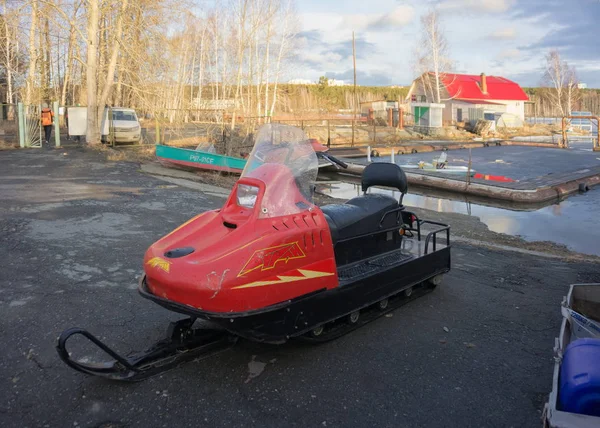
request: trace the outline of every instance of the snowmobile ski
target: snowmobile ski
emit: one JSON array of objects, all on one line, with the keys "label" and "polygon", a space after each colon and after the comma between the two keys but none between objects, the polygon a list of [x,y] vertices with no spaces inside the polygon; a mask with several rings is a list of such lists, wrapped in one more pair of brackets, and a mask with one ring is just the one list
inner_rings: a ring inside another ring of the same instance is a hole
[{"label": "snowmobile ski", "polygon": [[[156,343],[146,350],[126,357],[119,354],[86,330],[79,328],[72,328],[64,331],[58,339],[57,350],[60,357],[65,363],[74,369],[84,373],[113,380],[134,382],[139,381],[171,369],[186,361],[208,357],[232,347],[237,342],[237,337],[223,330],[215,330],[203,328],[192,328],[196,318],[186,318],[169,324],[166,338]],[[73,360],[67,348],[67,342],[72,336],[80,335],[86,338],[111,357],[112,361],[100,363],[91,363]]]}]

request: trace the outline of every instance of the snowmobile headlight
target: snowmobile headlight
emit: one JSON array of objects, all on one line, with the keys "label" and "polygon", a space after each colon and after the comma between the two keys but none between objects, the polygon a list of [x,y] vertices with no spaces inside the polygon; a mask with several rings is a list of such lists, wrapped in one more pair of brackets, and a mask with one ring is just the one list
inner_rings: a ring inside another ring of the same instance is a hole
[{"label": "snowmobile headlight", "polygon": [[243,184],[239,184],[237,188],[237,205],[247,208],[254,208],[258,196],[259,188],[257,187]]}]

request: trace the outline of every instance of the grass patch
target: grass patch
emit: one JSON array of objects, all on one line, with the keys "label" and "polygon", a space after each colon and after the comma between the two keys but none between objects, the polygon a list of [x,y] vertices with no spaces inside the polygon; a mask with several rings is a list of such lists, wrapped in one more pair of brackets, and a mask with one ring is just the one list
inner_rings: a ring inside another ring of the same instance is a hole
[{"label": "grass patch", "polygon": [[497,128],[496,133],[501,137],[508,138],[518,136],[550,136],[553,134],[561,132],[561,127],[556,125],[540,124],[524,124],[524,126],[520,128]]},{"label": "grass patch", "polygon": [[89,149],[99,152],[105,155],[106,159],[109,161],[114,161],[137,162],[139,163],[151,161],[155,159],[155,145],[123,146],[119,148],[114,148],[101,144],[88,145]]},{"label": "grass patch", "polygon": [[0,140],[0,150],[12,150],[17,149],[19,148],[19,144],[15,142],[11,142],[3,140]]},{"label": "grass patch", "polygon": [[106,155],[107,160],[112,161],[123,161],[127,160],[126,154],[125,153],[121,151],[112,150]]},{"label": "grass patch", "polygon": [[239,175],[215,171],[196,171],[196,174],[201,182],[215,186],[230,189],[232,188],[239,178]]},{"label": "grass patch", "polygon": [[169,146],[176,147],[191,147],[195,148],[202,143],[208,143],[209,139],[206,137],[189,137],[185,138],[181,138],[167,141],[165,144]]}]

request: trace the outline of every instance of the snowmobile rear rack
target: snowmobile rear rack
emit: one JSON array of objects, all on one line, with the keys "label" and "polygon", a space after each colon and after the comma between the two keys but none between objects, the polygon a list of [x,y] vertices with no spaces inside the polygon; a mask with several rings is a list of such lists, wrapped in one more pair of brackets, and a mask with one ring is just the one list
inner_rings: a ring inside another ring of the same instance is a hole
[{"label": "snowmobile rear rack", "polygon": [[431,221],[425,220],[419,221],[419,236],[420,234],[420,227],[424,224],[428,224],[440,227],[428,233],[428,234],[425,240],[425,254],[428,254],[429,243],[432,242],[434,253],[437,249],[437,234],[441,232],[446,232],[446,239],[445,245],[450,246],[450,226],[442,223]]},{"label": "snowmobile rear rack", "polygon": [[[237,337],[223,330],[200,328],[192,328],[196,318],[191,317],[170,323],[166,338],[157,342],[145,351],[125,357],[119,354],[85,329],[77,328],[71,328],[63,332],[58,339],[57,350],[60,357],[65,363],[74,369],[87,374],[102,377],[113,380],[134,382],[139,381],[171,369],[184,362],[194,359],[205,358],[230,348],[236,343]],[[65,345],[69,339],[77,334],[86,338],[111,357],[112,361],[96,363],[91,363],[73,360]]]}]

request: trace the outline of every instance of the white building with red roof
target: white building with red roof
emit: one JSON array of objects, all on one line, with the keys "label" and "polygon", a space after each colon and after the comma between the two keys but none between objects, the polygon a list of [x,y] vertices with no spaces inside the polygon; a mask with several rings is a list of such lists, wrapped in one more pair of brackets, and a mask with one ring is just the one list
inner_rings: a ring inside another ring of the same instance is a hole
[{"label": "white building with red roof", "polygon": [[[441,102],[444,106],[442,116],[444,123],[448,124],[459,122],[473,122],[479,119],[486,119],[495,120],[499,114],[507,113],[503,117],[514,116],[516,122],[522,123],[524,119],[524,110],[525,102],[529,100],[528,96],[518,84],[508,79],[496,76],[456,74],[447,73],[441,76],[440,93]],[[436,92],[435,77],[433,73],[425,73],[412,83],[406,100],[412,104],[435,103],[436,99]]]}]

